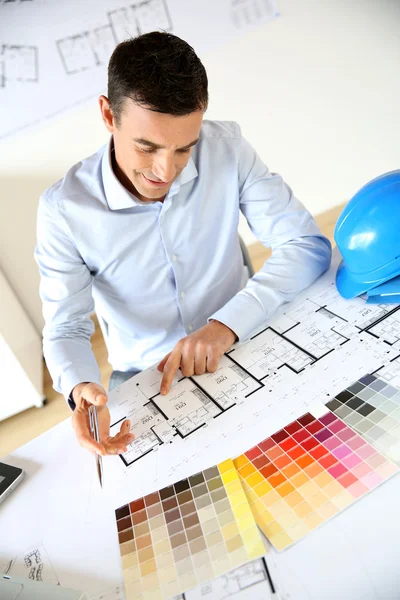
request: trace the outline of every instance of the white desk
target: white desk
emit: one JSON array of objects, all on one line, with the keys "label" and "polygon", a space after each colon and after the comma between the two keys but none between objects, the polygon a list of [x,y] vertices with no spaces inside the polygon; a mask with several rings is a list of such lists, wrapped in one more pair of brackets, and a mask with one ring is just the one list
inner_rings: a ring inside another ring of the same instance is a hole
[{"label": "white desk", "polygon": [[[114,516],[115,500],[107,492],[107,472],[119,458],[113,457],[105,460],[106,491],[100,490],[96,477],[94,458],[77,445],[68,419],[3,460],[26,469],[26,479],[0,508],[0,566],[32,544],[42,541],[62,585],[80,588],[91,594],[122,583],[122,575]],[[399,561],[400,549],[400,476],[396,476],[285,552],[272,555],[272,577],[278,577],[291,600],[316,599],[323,600],[398,600],[400,596]]]}]

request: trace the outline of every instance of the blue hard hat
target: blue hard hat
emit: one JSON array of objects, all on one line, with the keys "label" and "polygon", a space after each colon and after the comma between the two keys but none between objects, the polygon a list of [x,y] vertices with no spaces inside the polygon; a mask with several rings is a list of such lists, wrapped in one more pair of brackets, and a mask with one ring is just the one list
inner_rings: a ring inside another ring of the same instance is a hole
[{"label": "blue hard hat", "polygon": [[339,293],[345,298],[353,298],[400,274],[400,170],[396,170],[377,177],[368,183],[357,192],[344,208],[336,224],[334,237],[343,259],[339,266],[336,276],[336,283]]}]

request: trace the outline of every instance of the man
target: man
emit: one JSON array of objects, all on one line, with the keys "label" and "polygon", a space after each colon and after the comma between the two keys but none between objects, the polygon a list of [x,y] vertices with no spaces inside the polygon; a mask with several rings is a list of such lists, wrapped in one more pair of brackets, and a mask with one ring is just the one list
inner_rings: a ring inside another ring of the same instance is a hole
[{"label": "man", "polygon": [[[95,310],[104,326],[110,362],[114,368],[110,389],[157,362],[162,373],[161,393],[167,393],[179,367],[185,376],[216,370],[221,357],[237,339],[243,341],[272,314],[281,303],[291,300],[298,292],[311,284],[330,264],[331,248],[307,211],[277,174],[270,173],[234,123],[202,121],[208,102],[207,77],[202,64],[189,44],[171,34],[155,32],[118,44],[110,60],[108,74],[108,96],[98,98],[104,124],[111,135],[108,145],[70,169],[65,178],[46,190],[40,200],[38,214],[38,239],[35,255],[41,274],[41,294],[44,318],[44,353],[56,390],[62,392],[74,410],[73,425],[80,445],[102,455],[123,452],[133,438],[127,420],[113,439],[109,433],[110,420],[106,393],[100,384],[100,374],[89,342],[94,328],[89,316]],[[237,231],[240,210],[259,239],[274,250],[272,256],[248,283],[243,282],[243,263]],[[102,439],[100,445],[91,438],[88,423],[88,405],[97,405]]]}]

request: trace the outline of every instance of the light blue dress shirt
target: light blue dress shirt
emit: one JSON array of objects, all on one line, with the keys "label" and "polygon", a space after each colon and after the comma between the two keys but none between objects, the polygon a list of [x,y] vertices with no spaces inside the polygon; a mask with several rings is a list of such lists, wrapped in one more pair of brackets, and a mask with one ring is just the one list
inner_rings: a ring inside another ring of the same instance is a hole
[{"label": "light blue dress shirt", "polygon": [[[95,327],[89,317],[94,310],[106,324],[109,361],[115,370],[144,369],[161,360],[181,338],[204,326],[211,317],[230,327],[242,342],[270,316],[281,303],[292,300],[297,293],[311,284],[330,265],[331,249],[329,241],[321,235],[316,223],[279,175],[271,173],[248,142],[242,137],[240,127],[234,122],[204,121],[199,140],[187,165],[173,184],[163,202],[141,202],[124,188],[114,174],[111,161],[112,141],[93,155],[72,167],[64,178],[45,191],[39,202],[36,257],[41,276],[40,292],[45,322],[43,333],[45,358],[56,389],[67,398],[75,385],[88,381],[100,383],[100,373],[89,342]],[[272,248],[273,254],[260,271],[243,287],[243,263],[237,231],[240,211],[244,214],[253,232],[264,245]]]}]

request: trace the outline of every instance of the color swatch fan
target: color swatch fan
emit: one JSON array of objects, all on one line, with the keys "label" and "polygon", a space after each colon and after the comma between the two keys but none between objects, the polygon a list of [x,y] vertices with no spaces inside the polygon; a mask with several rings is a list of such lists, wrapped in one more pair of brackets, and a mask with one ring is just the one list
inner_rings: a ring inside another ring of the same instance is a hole
[{"label": "color swatch fan", "polygon": [[[395,462],[400,463],[400,390],[387,382],[382,376],[369,374],[339,393],[336,397],[327,403],[327,407],[356,431],[379,451]],[[390,371],[395,365],[388,365],[384,371],[390,376]]]},{"label": "color swatch fan", "polygon": [[142,599],[163,600],[195,587],[249,561],[265,554],[265,548],[232,460],[228,460],[220,464],[130,503],[117,509],[116,515],[125,586],[126,600]]},{"label": "color swatch fan", "polygon": [[242,480],[245,491],[258,525],[277,550],[282,550],[300,539],[398,471],[398,467],[389,461],[347,425],[321,404],[310,413],[304,415],[233,461]]}]

